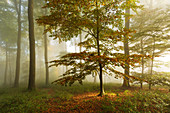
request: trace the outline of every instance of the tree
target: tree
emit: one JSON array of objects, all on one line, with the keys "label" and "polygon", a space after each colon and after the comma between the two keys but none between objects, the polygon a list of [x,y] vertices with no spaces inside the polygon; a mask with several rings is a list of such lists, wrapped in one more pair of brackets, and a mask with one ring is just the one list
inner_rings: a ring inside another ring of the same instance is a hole
[{"label": "tree", "polygon": [[[46,85],[50,84],[49,83],[49,73],[48,60],[48,42],[47,33],[45,33],[44,36],[44,47],[45,49],[44,54],[45,58],[44,56],[45,60],[45,64],[46,76]],[[47,14],[47,10],[45,8],[45,16]],[[44,31],[46,29],[45,25],[44,27]]]},{"label": "tree", "polygon": [[[49,85],[49,75],[48,60],[48,40],[47,33],[42,34],[44,33],[43,32],[46,28],[45,24],[44,26],[38,26],[36,23],[35,25],[35,29],[39,29],[35,31],[35,37],[36,41],[42,42],[43,39],[44,43],[39,43],[39,44],[44,46],[44,62],[43,62],[45,65],[44,64],[45,68],[45,78],[46,76],[45,83],[47,85]],[[41,9],[42,5],[44,5],[45,1],[40,0],[36,0],[35,2],[34,0],[34,8],[35,6],[34,10],[34,14],[35,18],[37,18],[41,15],[43,14],[46,15],[48,13],[46,9],[44,10]],[[37,55],[38,55],[42,52],[38,52]],[[38,73],[41,75],[42,75],[42,73]],[[37,65],[39,65],[38,63]],[[40,59],[39,60],[40,62]],[[38,71],[38,68],[37,69]]]},{"label": "tree", "polygon": [[[53,81],[63,85],[72,84],[77,80],[81,85],[83,80],[87,75],[91,75],[92,71],[98,70],[99,74],[100,84],[100,92],[99,96],[103,96],[104,94],[103,77],[103,73],[111,75],[115,74],[117,76],[129,76],[115,70],[115,66],[120,66],[124,68],[125,64],[125,58],[131,66],[134,63],[129,61],[136,61],[140,58],[135,55],[128,56],[128,61],[125,55],[121,53],[115,53],[111,52],[115,49],[118,50],[122,47],[116,47],[115,45],[119,42],[123,41],[123,35],[129,36],[131,32],[130,30],[124,28],[122,22],[123,22],[122,18],[124,15],[123,9],[124,10],[126,5],[124,1],[115,1],[109,0],[105,1],[105,0],[101,1],[97,0],[79,1],[53,1],[47,0],[47,4],[43,8],[50,8],[51,15],[43,16],[36,21],[40,24],[48,26],[46,32],[48,31],[57,39],[61,41],[65,41],[69,40],[80,33],[80,31],[86,33],[86,40],[80,43],[79,42],[79,46],[83,46],[86,50],[79,53],[70,53],[61,57],[59,60],[55,60],[50,63],[54,63],[50,66],[56,66],[63,65],[72,67],[63,74],[63,78]],[[136,6],[135,2],[130,4],[131,7]]]},{"label": "tree", "polygon": [[[9,2],[5,0],[4,0],[0,2],[0,18],[1,16],[0,21],[0,36],[1,48],[4,48],[5,52],[6,61],[5,65],[4,80],[4,85],[7,85],[7,78],[9,66],[8,67],[9,59],[9,53],[12,47],[15,47],[16,37],[15,38],[16,34],[16,32],[15,25],[16,27],[15,21],[16,23],[15,13],[11,11],[13,11],[14,10],[11,4],[9,4]],[[9,24],[10,22],[10,26]]]},{"label": "tree", "polygon": [[20,62],[21,48],[21,0],[19,0],[19,3],[17,3],[17,0],[14,0],[15,8],[16,8],[17,16],[18,20],[17,18],[18,26],[18,31],[17,46],[17,50],[16,65],[16,70],[15,73],[16,71],[15,76],[14,87],[18,87],[19,86],[19,82],[20,70]]},{"label": "tree", "polygon": [[[46,32],[44,35],[44,46],[45,50],[44,53],[45,59],[45,63],[46,77],[46,85],[50,84],[49,83],[49,74],[48,61],[48,51],[47,46],[48,48],[48,44],[47,41],[48,43],[47,34]],[[44,25],[44,29],[45,31],[45,27]]]},{"label": "tree", "polygon": [[5,68],[4,81],[4,85],[7,85],[7,76],[8,64],[8,46],[6,42],[5,46],[6,44],[6,64]]},{"label": "tree", "polygon": [[[21,44],[21,33],[25,34],[23,33],[26,33],[22,31],[26,31],[24,25],[24,21],[25,23],[27,22],[23,20],[26,18],[21,18],[21,12],[24,12],[25,10],[25,8],[24,7],[21,11],[21,5],[22,5],[27,1],[22,2],[22,4],[21,3],[21,1],[15,0],[3,0],[1,6],[1,11],[3,12],[4,9],[4,13],[1,14],[2,19],[1,23],[2,22],[1,26],[4,27],[5,27],[6,33],[3,37],[2,35],[2,37],[7,39],[8,40],[8,44],[7,44],[10,51],[11,53],[11,48],[14,49],[16,48],[16,40],[12,40],[17,37],[14,36],[16,36],[18,37],[17,40],[17,54],[16,63],[12,63],[15,64],[16,64],[15,79],[13,85],[14,87],[18,87],[19,83],[20,61]],[[21,23],[22,25],[22,30],[21,27]],[[15,27],[18,26],[18,28]],[[10,26],[9,24],[10,22]],[[3,27],[2,29],[4,29]],[[11,27],[8,27],[9,26]],[[6,29],[7,28],[9,29]],[[18,33],[18,36],[17,35]],[[12,36],[9,36],[10,35]]]},{"label": "tree", "polygon": [[[129,44],[128,41],[129,43],[128,38],[126,35],[124,38],[124,54],[127,56],[129,56]],[[130,15],[130,9],[128,6],[126,9],[126,12],[127,16],[125,18],[125,28],[127,29],[131,28],[129,27],[130,25],[130,20],[128,15]],[[125,65],[124,73],[129,76],[130,69],[129,71],[130,66],[129,68],[129,63],[127,61],[129,59],[127,59]],[[130,87],[129,80],[129,78],[127,77],[125,77],[123,83],[122,87],[123,86],[124,87]],[[128,0],[126,0],[126,2],[127,6],[129,5],[130,1]]]},{"label": "tree", "polygon": [[30,57],[29,72],[29,79],[28,90],[34,90],[35,88],[35,46],[34,31],[34,26],[33,11],[33,0],[29,0],[28,3],[28,12],[29,28],[29,36],[30,52]]},{"label": "tree", "polygon": [[[151,79],[153,74],[154,60],[155,57],[159,56],[166,51],[168,51],[170,46],[167,42],[168,42],[169,38],[169,33],[168,35],[169,29],[169,24],[168,22],[170,18],[169,17],[169,9],[165,10],[161,9],[144,9],[144,10],[139,12],[133,19],[132,28],[136,30],[136,32],[134,35],[135,38],[131,41],[134,45],[130,49],[134,52],[141,53],[143,56],[147,54],[151,56],[150,60],[142,58],[141,62],[142,70],[141,75],[140,73],[140,78],[146,79],[148,81],[149,85],[149,89],[151,89],[151,87],[153,79]],[[148,64],[146,62],[150,63],[149,64],[148,74],[145,73],[147,72],[144,72],[145,67],[144,64]],[[141,82],[141,89],[142,87],[142,80]],[[154,12],[156,13],[153,13]]]}]

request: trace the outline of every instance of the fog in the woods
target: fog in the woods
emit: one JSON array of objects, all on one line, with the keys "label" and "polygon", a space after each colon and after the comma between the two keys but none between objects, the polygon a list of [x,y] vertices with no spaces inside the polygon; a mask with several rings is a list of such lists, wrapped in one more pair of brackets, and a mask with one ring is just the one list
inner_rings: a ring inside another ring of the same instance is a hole
[{"label": "fog in the woods", "polygon": [[[0,85],[13,86],[15,80],[16,68],[17,45],[18,29],[18,22],[19,8],[16,9],[14,0],[1,0],[0,3],[0,57]],[[43,33],[44,27],[37,24],[36,19],[45,14],[45,10],[41,8],[43,6],[43,2],[35,0],[34,7],[35,42],[36,56],[36,84],[44,84],[46,80],[45,65],[45,45],[44,47],[45,42]],[[29,72],[29,52],[28,29],[27,5],[27,0],[21,0],[21,11],[20,15],[21,17],[19,21],[21,24],[21,36],[20,59],[20,73],[19,80],[20,86],[28,84]],[[54,37],[50,37],[51,34],[48,31],[47,38],[48,62],[58,59],[63,55],[69,53],[76,52],[76,53],[80,52],[80,46],[77,45],[80,42],[79,35],[66,42],[61,42],[59,39],[53,40]],[[154,57],[153,70],[155,72],[170,72],[170,51],[169,53],[170,42],[168,38],[161,39],[161,35],[159,40],[156,40],[156,44],[162,43],[162,48],[155,49],[155,53],[160,52],[161,53],[156,55],[160,57]],[[170,7],[170,0],[152,0],[152,4],[150,0],[140,0],[144,7],[148,9],[160,9],[164,11]],[[55,80],[66,71],[71,67],[68,66],[61,66],[57,67],[49,67],[49,79],[50,83]],[[115,79],[114,76],[104,75],[104,83],[107,82],[122,83],[123,79],[121,78]],[[134,48],[141,45],[139,43],[140,41],[136,42],[133,40],[130,44],[130,52],[135,52]],[[84,81],[93,82],[99,82],[99,77],[92,76],[88,76]],[[140,21],[139,18],[143,18],[143,20],[148,22],[153,20],[147,20],[147,17],[149,17],[149,13],[144,13],[137,17],[139,19],[136,21]],[[132,74],[133,72],[140,73],[141,71],[141,67],[130,68]],[[130,27],[139,28],[136,32],[140,31],[139,26],[135,26],[132,22],[136,23],[132,16],[132,18],[130,23]],[[165,31],[163,36],[168,36],[170,33],[169,29],[169,25],[166,29],[161,29]],[[144,72],[147,73],[151,64],[146,63]],[[158,10],[156,10],[151,13],[156,14],[154,19],[162,14],[157,14]],[[82,42],[84,39],[86,33],[82,32]],[[150,45],[146,42],[143,47],[144,48]],[[123,72],[123,68],[117,68],[117,70]],[[140,47],[136,51],[136,53],[140,51]],[[141,27],[144,23],[146,22],[141,22]],[[139,14],[143,11],[139,10]],[[130,12],[136,15],[133,11]],[[169,24],[169,20],[168,22],[164,24]],[[119,44],[123,46],[122,42]],[[85,50],[83,47],[81,51]],[[165,50],[161,49],[165,48]],[[161,25],[161,20],[160,23]],[[119,51],[122,52],[124,51]]]},{"label": "fog in the woods", "polygon": [[0,0],[0,113],[170,113],[170,0]]}]

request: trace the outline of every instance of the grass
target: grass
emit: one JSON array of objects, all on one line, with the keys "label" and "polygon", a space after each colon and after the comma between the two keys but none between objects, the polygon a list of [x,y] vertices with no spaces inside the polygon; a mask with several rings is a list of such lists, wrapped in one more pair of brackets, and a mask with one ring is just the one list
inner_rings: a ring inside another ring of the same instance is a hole
[{"label": "grass", "polygon": [[46,94],[48,93],[43,91],[39,92],[37,91],[29,92],[23,89],[14,89],[10,88],[12,89],[4,89],[0,91],[2,91],[6,92],[2,94],[0,96],[0,109],[0,113],[25,113],[36,112],[40,112],[44,110],[47,110],[48,106],[45,102],[49,100],[50,96]]},{"label": "grass", "polygon": [[138,88],[125,89],[120,87],[120,84],[106,84],[105,89],[106,95],[103,97],[97,97],[99,89],[98,84],[89,83],[85,83],[84,85],[75,84],[70,87],[65,87],[57,85],[56,86],[52,85],[53,86],[46,87],[40,86],[36,91],[30,92],[26,91],[25,88],[21,88],[17,89],[13,88],[6,88],[8,89],[2,88],[0,90],[0,113],[26,113],[57,112],[93,112],[104,113],[108,112],[129,113],[127,112],[134,113],[140,112],[143,113],[155,112],[158,113],[165,113],[170,111],[170,93],[157,90],[150,90],[152,91],[145,90],[141,90]]}]

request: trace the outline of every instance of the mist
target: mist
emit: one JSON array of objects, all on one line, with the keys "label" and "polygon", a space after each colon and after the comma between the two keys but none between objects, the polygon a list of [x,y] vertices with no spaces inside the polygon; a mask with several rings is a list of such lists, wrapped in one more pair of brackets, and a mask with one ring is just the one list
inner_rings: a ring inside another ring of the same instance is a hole
[{"label": "mist", "polygon": [[[100,90],[99,96],[104,96],[104,88],[109,89],[107,84],[118,84],[126,89],[131,87],[148,88],[155,87],[158,89],[164,87],[167,92],[169,90],[170,72],[170,0],[139,0],[139,2],[133,2],[127,5],[126,0],[119,3],[115,2],[115,5],[106,5],[110,3],[109,2],[102,0],[98,2],[93,1],[88,3],[77,1],[77,3],[72,3],[68,0],[68,5],[63,1],[57,1],[53,3],[49,0],[29,0],[33,2],[33,25],[34,39],[30,41],[31,37],[29,10],[28,0],[0,0],[0,73],[0,89],[19,88],[30,89],[37,89],[43,87],[49,88],[57,86],[59,92],[61,85],[65,86],[69,85],[77,88],[79,83],[85,85],[84,87],[80,85],[80,87],[86,88],[87,83],[92,87]],[[31,59],[30,55],[31,45],[35,42],[35,67],[33,70],[35,73],[33,80],[33,85],[29,86],[32,82],[30,82],[31,78],[31,69],[34,65],[30,63]],[[68,93],[72,95],[67,88],[63,89],[64,95]],[[77,4],[75,5],[69,7],[70,4]],[[84,7],[90,8],[86,10]],[[109,9],[110,6],[114,9]]]},{"label": "mist", "polygon": [[[9,5],[1,7],[1,21],[0,19],[1,25],[1,46],[0,50],[1,58],[1,69],[0,84],[2,85],[4,84],[4,80],[6,80],[6,85],[11,87],[14,83],[16,67],[16,63],[17,43],[17,15],[15,7],[14,9],[14,4],[12,1],[8,0],[9,1],[1,1],[2,6],[4,3]],[[39,26],[36,21],[38,17],[42,16],[41,9],[42,5],[43,7],[43,2],[38,1],[36,4],[34,17],[35,21],[35,32],[36,54],[36,79],[37,83],[41,83],[45,82],[45,75],[44,46],[44,35],[43,26]],[[29,69],[29,53],[28,32],[28,21],[26,12],[27,8],[26,4],[28,2],[23,0],[21,6],[21,20],[24,20],[21,24],[21,55],[20,78],[19,76],[20,83],[27,83],[28,81]],[[58,40],[54,40],[53,41],[54,37],[49,37],[51,33],[47,33],[48,38],[47,39],[48,45],[47,50],[48,48],[48,61],[51,61],[58,58],[67,53],[76,52],[80,52],[80,47],[77,45],[80,41],[79,37],[75,37],[69,41],[65,42],[61,42]],[[155,58],[156,62],[154,69],[156,72],[156,70],[160,72],[161,71],[169,72],[169,63],[170,61],[169,56],[170,54],[167,50],[159,55],[159,57]],[[144,5],[144,8],[148,8],[152,5],[153,9],[159,8],[165,10],[167,9],[170,4],[169,0],[153,0],[151,1],[145,0],[140,2],[140,4]],[[66,67],[62,66],[56,68],[55,67],[49,68],[50,83],[56,79],[62,74],[66,71]],[[105,76],[105,82],[122,82],[121,78],[118,80],[113,77],[107,76]],[[94,77],[88,77],[87,81],[93,82]],[[82,33],[82,37],[85,37],[86,33]],[[169,31],[166,31],[168,32],[164,33],[169,35]],[[7,48],[5,44],[9,44]],[[9,6],[13,7],[12,8],[8,8],[8,6]],[[169,40],[167,40],[167,43],[169,43]]]}]

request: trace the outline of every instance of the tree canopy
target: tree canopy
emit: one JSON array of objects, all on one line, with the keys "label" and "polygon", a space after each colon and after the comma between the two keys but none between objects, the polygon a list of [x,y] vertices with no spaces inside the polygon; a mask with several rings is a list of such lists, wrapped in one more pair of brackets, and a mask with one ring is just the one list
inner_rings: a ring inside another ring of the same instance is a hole
[{"label": "tree canopy", "polygon": [[100,86],[102,86],[102,72],[109,75],[115,75],[121,77],[128,76],[123,73],[116,70],[117,65],[119,67],[125,68],[125,62],[127,62],[132,66],[140,60],[141,55],[137,54],[133,54],[128,56],[120,52],[120,50],[123,50],[123,46],[121,46],[117,43],[123,42],[124,36],[131,37],[131,35],[134,31],[125,28],[123,22],[124,24],[124,17],[128,15],[124,11],[128,6],[135,11],[135,9],[141,7],[136,5],[136,1],[129,1],[127,4],[125,0],[114,0],[116,1],[110,0],[85,0],[79,1],[75,0],[71,1],[67,0],[47,0],[44,8],[50,8],[50,14],[41,17],[36,21],[41,25],[47,25],[45,32],[50,32],[52,37],[56,37],[53,39],[59,39],[59,41],[65,41],[69,40],[75,36],[78,36],[81,31],[85,33],[85,41],[78,44],[86,49],[79,53],[71,53],[63,56],[58,60],[51,61],[52,65],[50,66],[57,66],[62,65],[71,66],[69,70],[64,73],[62,78],[55,81],[53,81],[67,86],[67,83],[72,84],[76,81],[80,81],[78,82],[82,84],[82,80],[88,75],[95,71],[99,72]]}]

